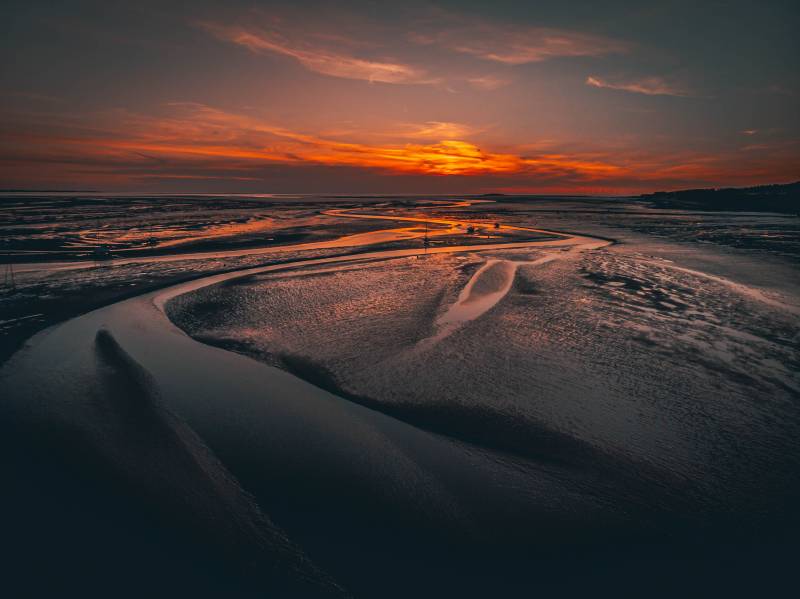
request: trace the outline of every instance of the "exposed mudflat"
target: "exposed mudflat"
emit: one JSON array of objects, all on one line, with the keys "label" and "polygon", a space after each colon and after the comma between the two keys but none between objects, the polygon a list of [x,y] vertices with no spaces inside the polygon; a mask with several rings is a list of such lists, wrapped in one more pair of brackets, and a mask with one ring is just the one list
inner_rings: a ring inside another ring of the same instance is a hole
[{"label": "exposed mudflat", "polygon": [[[413,205],[371,203],[351,212],[317,216],[319,243],[251,252],[233,248],[185,257],[160,256],[81,267],[30,268],[7,301],[26,314],[23,293],[79,302],[87,288],[108,294],[201,277],[98,309],[36,335],[0,369],[4,454],[9,460],[14,531],[59,529],[64,540],[88,530],[83,550],[104,571],[95,584],[125,576],[131,559],[177,591],[189,579],[188,592],[245,596],[266,592],[292,596],[406,597],[416,593],[484,597],[502,582],[509,594],[619,592],[667,596],[764,590],[783,581],[800,526],[800,277],[784,242],[746,248],[693,241],[672,231],[692,229],[694,214],[660,212],[657,236],[641,226],[654,212],[621,202],[510,200],[504,203]],[[99,593],[79,580],[66,542],[58,541],[44,552],[73,588]],[[325,220],[374,224],[330,239],[320,232]],[[431,211],[427,254],[420,211]],[[132,594],[148,585],[147,572],[129,587]],[[755,215],[749,224],[780,220],[780,215]]]},{"label": "exposed mudflat", "polygon": [[[526,435],[525,428],[553,430],[601,452],[652,465],[682,480],[681,503],[693,494],[697,510],[727,517],[735,507],[739,519],[763,510],[774,510],[776,497],[755,497],[747,490],[769,478],[772,485],[796,479],[799,421],[792,408],[800,393],[797,314],[720,281],[680,270],[671,263],[619,250],[552,256],[543,251],[518,251],[502,260],[480,254],[409,259],[240,280],[180,297],[170,304],[170,316],[196,339],[237,349],[306,377],[323,377],[326,385],[373,407],[466,442],[546,461],[570,461],[556,449],[543,455],[535,435]],[[741,438],[757,436],[758,446],[741,456]]]},{"label": "exposed mudflat", "polygon": [[[502,250],[402,259],[250,277],[177,297],[168,306],[169,317],[197,340],[255,357],[354,402],[440,437],[463,453],[492,460],[496,466],[477,475],[479,488],[451,488],[456,502],[472,516],[459,524],[495,549],[474,549],[479,555],[522,545],[534,553],[564,542],[595,546],[595,560],[647,544],[640,557],[676,567],[677,555],[664,556],[665,547],[677,547],[676,553],[700,551],[699,564],[729,550],[773,556],[775,546],[792,540],[800,522],[795,505],[800,496],[800,335],[797,300],[791,284],[766,289],[749,283],[761,275],[740,264],[740,277],[729,277],[734,267],[697,269],[724,259],[726,250],[645,242],[630,236],[623,245],[580,251],[571,248]],[[764,259],[763,268],[791,274],[791,265]]]}]

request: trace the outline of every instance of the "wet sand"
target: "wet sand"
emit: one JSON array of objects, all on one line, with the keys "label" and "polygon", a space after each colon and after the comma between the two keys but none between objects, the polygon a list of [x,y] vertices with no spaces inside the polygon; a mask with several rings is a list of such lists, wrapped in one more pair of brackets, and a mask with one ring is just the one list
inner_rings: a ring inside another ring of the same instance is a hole
[{"label": "wet sand", "polygon": [[[741,591],[758,578],[777,583],[796,524],[793,511],[769,503],[794,498],[795,422],[791,406],[791,325],[780,297],[712,271],[692,274],[698,264],[673,264],[646,252],[654,249],[556,233],[546,240],[430,248],[426,258],[417,247],[243,268],[191,281],[114,304],[40,333],[0,371],[10,450],[40,429],[61,431],[52,452],[74,468],[87,450],[124,482],[118,494],[147,489],[125,514],[143,512],[158,525],[143,528],[143,547],[169,533],[177,550],[197,544],[205,572],[220,576],[205,591],[234,580],[245,590],[290,589],[289,596],[337,595],[342,588],[354,596],[409,596],[425,578],[425,593],[484,596],[498,589],[576,594],[618,587],[622,573],[629,591],[645,589],[652,595],[719,589],[717,574],[747,563],[755,576],[736,586]],[[712,334],[718,356],[701,364],[704,375],[723,364],[726,370],[710,381],[731,381],[721,394],[693,395],[646,374],[641,362],[669,364],[678,379],[696,376],[697,369],[681,374],[676,359],[707,347]],[[722,471],[733,521],[748,523],[736,530],[704,486]],[[17,462],[23,480],[42,482],[49,458]],[[736,395],[735,411],[718,398],[743,388],[757,389],[761,404]],[[125,572],[125,564],[111,564],[101,542],[90,555],[112,573]],[[161,577],[178,585],[193,568],[176,565]],[[771,510],[781,518],[784,531],[773,530],[776,521],[740,518]],[[727,454],[733,438],[750,443],[747,458]],[[760,352],[758,372],[746,374],[747,346]],[[165,556],[155,552],[131,557],[156,569]],[[204,343],[198,343],[165,318],[164,311]],[[202,575],[189,587],[200,595],[208,581]],[[187,513],[192,542],[175,513]],[[779,435],[768,433],[777,414],[783,419]],[[241,561],[256,564],[251,572],[235,572]],[[700,275],[716,276],[699,288],[693,278]],[[754,487],[753,503],[735,503]],[[669,569],[670,584],[651,585]],[[146,445],[151,469],[137,458]],[[654,362],[647,344],[665,351]],[[681,396],[695,401],[671,406]],[[83,466],[90,481],[98,474]]]}]

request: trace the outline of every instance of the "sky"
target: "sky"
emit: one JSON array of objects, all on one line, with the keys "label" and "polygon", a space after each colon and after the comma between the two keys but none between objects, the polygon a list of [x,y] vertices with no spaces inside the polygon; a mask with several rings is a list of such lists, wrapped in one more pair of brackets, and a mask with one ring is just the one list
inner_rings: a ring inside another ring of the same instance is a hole
[{"label": "sky", "polygon": [[497,0],[490,2],[239,2],[93,2],[6,2],[0,34],[0,189],[93,189],[127,191],[281,193],[489,193],[630,194],[668,189],[733,186],[800,180],[800,3],[792,1],[528,2]]}]

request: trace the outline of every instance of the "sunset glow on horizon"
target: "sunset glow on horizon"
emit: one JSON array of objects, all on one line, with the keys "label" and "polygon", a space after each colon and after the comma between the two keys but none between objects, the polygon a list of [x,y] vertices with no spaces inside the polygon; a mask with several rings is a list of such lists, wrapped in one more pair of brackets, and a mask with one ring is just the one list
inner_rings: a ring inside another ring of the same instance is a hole
[{"label": "sunset glow on horizon", "polygon": [[[349,3],[339,7],[309,4],[291,9],[284,4],[198,5],[190,13],[147,5],[136,8],[114,3],[102,12],[83,2],[84,10],[26,5],[15,12],[4,43],[18,59],[0,75],[0,187],[9,189],[48,188],[173,191],[449,193],[514,192],[628,194],[671,188],[786,182],[800,178],[800,139],[797,114],[798,74],[776,57],[798,51],[795,11],[754,14],[746,21],[761,34],[751,37],[712,9],[626,11],[622,6],[597,20],[588,6],[567,16],[555,10],[507,6],[488,8],[419,4],[380,8],[372,4]],[[655,26],[667,19],[675,29]]]}]

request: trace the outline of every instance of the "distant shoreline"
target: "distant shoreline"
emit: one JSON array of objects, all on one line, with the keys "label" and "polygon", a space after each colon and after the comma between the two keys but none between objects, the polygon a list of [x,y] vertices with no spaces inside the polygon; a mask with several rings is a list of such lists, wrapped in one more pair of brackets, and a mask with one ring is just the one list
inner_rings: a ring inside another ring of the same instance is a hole
[{"label": "distant shoreline", "polygon": [[79,190],[63,189],[65,190],[57,189],[0,189],[0,193],[99,193],[99,190]]},{"label": "distant shoreline", "polygon": [[669,208],[689,210],[764,212],[771,212],[800,215],[800,181],[792,183],[764,185],[751,187],[736,188],[695,189],[675,191],[663,191],[641,195],[638,199],[651,202],[655,208]]}]

